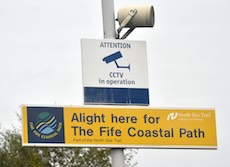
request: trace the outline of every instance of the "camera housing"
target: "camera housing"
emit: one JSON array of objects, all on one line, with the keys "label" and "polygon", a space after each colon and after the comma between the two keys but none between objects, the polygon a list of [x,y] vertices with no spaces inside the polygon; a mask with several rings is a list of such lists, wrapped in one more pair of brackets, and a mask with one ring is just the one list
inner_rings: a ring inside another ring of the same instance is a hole
[{"label": "camera housing", "polygon": [[121,8],[119,10],[117,14],[117,19],[119,23],[120,26],[122,23],[132,10],[136,10],[137,12],[129,22],[123,27],[153,27],[154,25],[155,20],[154,13],[154,9],[152,5],[146,5],[142,6],[129,6]]}]

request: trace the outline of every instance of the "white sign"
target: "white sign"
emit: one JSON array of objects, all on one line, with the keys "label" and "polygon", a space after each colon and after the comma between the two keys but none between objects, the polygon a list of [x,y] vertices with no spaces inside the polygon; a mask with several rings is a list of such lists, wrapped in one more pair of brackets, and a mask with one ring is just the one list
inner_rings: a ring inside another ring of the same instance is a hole
[{"label": "white sign", "polygon": [[147,63],[146,42],[142,41],[132,41],[108,39],[99,40],[95,39],[82,39],[81,42],[82,51],[83,73],[83,82],[85,98],[85,103],[90,104],[88,103],[111,104],[134,104],[149,105],[148,88],[148,80]]}]

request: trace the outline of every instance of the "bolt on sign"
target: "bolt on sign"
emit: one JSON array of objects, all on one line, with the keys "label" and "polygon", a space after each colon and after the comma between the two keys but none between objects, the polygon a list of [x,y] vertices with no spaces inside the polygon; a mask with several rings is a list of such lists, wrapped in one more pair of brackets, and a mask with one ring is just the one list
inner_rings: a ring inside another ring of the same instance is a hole
[{"label": "bolt on sign", "polygon": [[131,148],[217,148],[216,128],[215,117],[215,110],[209,109],[167,109],[140,107],[91,107],[56,107],[34,106],[22,106],[23,136],[23,146],[49,146],[92,147]]}]

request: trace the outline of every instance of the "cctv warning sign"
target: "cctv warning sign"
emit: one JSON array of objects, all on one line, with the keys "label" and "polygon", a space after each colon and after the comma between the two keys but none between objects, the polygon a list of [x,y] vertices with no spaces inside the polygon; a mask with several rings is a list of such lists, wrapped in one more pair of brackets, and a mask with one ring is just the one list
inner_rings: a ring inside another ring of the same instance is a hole
[{"label": "cctv warning sign", "polygon": [[216,128],[215,119],[215,110],[211,109],[172,109],[125,107],[80,107],[60,107],[22,106],[23,128],[23,145],[54,146],[94,147],[112,147],[125,148],[129,147],[134,148],[217,148]]},{"label": "cctv warning sign", "polygon": [[132,104],[149,105],[148,75],[147,64],[147,59],[146,42],[142,41],[132,41],[108,39],[101,40],[93,39],[82,39],[81,42],[82,57],[83,77],[84,95],[84,99],[86,104]]}]

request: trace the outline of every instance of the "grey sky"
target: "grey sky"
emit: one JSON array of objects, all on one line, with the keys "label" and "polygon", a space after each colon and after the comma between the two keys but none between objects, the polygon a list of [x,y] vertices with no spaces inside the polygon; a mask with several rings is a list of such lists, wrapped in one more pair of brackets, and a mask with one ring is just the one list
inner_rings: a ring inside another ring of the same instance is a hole
[{"label": "grey sky", "polygon": [[[147,41],[149,73],[150,101],[152,107],[207,108],[216,108],[216,113],[218,145],[218,150],[179,150],[155,149],[139,150],[135,160],[139,161],[137,167],[148,167],[157,166],[166,167],[170,166],[177,167],[199,167],[203,166],[212,167],[223,167],[230,166],[229,152],[230,146],[229,118],[230,114],[230,57],[229,42],[230,36],[230,0],[224,0],[136,0],[114,0],[116,11],[123,5],[131,5],[150,4],[154,5],[156,21],[155,28],[137,29],[130,35],[129,40],[143,40]],[[14,124],[17,128],[20,124],[17,119],[16,112],[20,112],[20,104],[69,105],[83,105],[80,38],[88,38],[103,39],[101,0],[64,0],[0,0],[0,102],[0,120],[1,128],[11,128]]]}]

